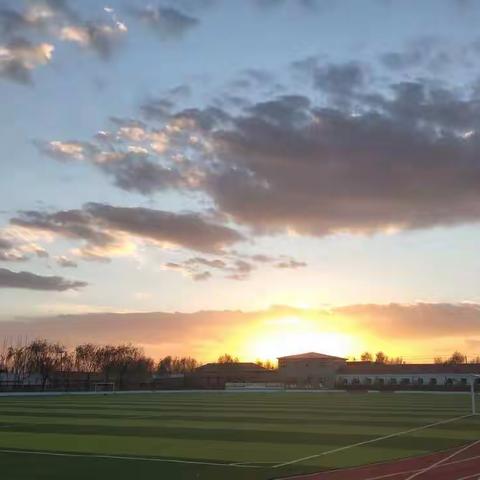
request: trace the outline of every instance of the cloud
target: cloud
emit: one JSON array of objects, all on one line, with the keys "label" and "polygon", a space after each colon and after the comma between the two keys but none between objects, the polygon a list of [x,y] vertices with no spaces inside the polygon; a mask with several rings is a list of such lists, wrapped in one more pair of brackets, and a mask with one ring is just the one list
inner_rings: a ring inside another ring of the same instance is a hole
[{"label": "cloud", "polygon": [[[37,0],[33,2],[18,2],[19,7],[4,7],[0,9],[0,38],[6,39],[7,43],[0,47],[0,70],[3,76],[24,83],[31,83],[31,70],[50,61],[53,49],[52,42],[68,42],[97,53],[101,58],[108,59],[127,32],[127,26],[117,18],[115,11],[110,8],[104,8],[97,13],[108,18],[85,19],[78,13],[72,9],[66,1],[60,0]],[[43,42],[33,45],[33,39],[37,41],[40,37]],[[18,34],[22,36],[22,40],[17,39]]]},{"label": "cloud", "polygon": [[474,54],[474,45],[456,46],[439,38],[428,36],[424,36],[411,40],[402,50],[386,52],[380,56],[380,61],[382,65],[393,72],[398,73],[404,71],[411,71],[417,69],[422,69],[428,72],[438,72],[450,67],[466,66],[469,62],[471,54]]},{"label": "cloud", "polygon": [[413,229],[478,221],[480,217],[478,181],[480,177],[480,165],[478,158],[479,137],[477,133],[479,103],[460,98],[452,92],[434,89],[419,83],[393,85],[393,98],[382,96],[367,96],[362,110],[354,114],[344,109],[312,105],[308,97],[281,97],[257,104],[232,120],[232,128],[217,129],[210,140],[219,162],[215,171],[208,172],[206,189],[220,211],[232,216],[238,222],[252,226],[259,232],[292,232],[319,236],[337,232],[368,233],[391,230]]},{"label": "cloud", "polygon": [[0,262],[23,262],[29,260],[34,255],[39,258],[48,258],[49,256],[48,252],[38,245],[30,241],[21,238],[15,235],[6,228],[0,238]]},{"label": "cloud", "polygon": [[0,34],[6,37],[19,35],[19,32],[26,34],[31,32],[37,34],[53,34],[56,27],[63,22],[73,22],[78,20],[78,16],[72,11],[65,0],[36,0],[29,2],[16,2],[20,5],[22,5],[26,8],[19,10],[5,6],[0,9]]},{"label": "cloud", "polygon": [[350,95],[352,91],[360,89],[364,86],[365,78],[365,67],[357,62],[350,62],[343,64],[337,64],[333,63],[325,65],[316,65],[313,70],[313,77],[315,86],[323,91],[330,92],[341,96]]},{"label": "cloud", "polygon": [[69,25],[64,27],[60,30],[59,37],[61,40],[74,43],[84,48],[94,50],[101,58],[106,59],[110,58],[119,41],[123,38],[127,31],[127,27],[124,23],[116,21],[112,24],[93,22],[87,22],[83,24],[75,25]]},{"label": "cloud", "polygon": [[32,84],[32,71],[41,66],[48,64],[51,60],[54,48],[52,44],[46,43],[34,44],[27,40],[23,39],[14,39],[8,43],[0,46],[0,76],[21,84]]},{"label": "cloud", "polygon": [[[386,346],[386,353],[397,354],[412,352],[412,344],[425,346],[427,339],[431,344],[442,345],[442,355],[447,355],[456,349],[461,349],[466,345],[471,349],[468,353],[476,353],[477,343],[466,344],[467,340],[480,338],[480,306],[476,304],[422,304],[356,305],[327,309],[302,309],[290,307],[273,307],[263,310],[246,312],[238,311],[203,311],[191,313],[168,313],[162,312],[140,313],[94,313],[31,318],[0,323],[0,337],[15,338],[26,335],[30,338],[41,336],[71,344],[83,342],[106,343],[132,342],[145,346],[149,353],[155,355],[193,355],[202,360],[212,360],[225,350],[225,344],[232,348],[245,348],[249,341],[254,344],[260,334],[272,341],[271,346],[275,347],[275,340],[280,336],[289,334],[288,324],[283,331],[281,319],[296,319],[295,330],[322,336],[325,332],[335,332],[350,335],[358,339],[353,348],[362,349],[366,346],[375,351]],[[430,351],[423,351],[424,362],[439,354],[433,346]],[[363,337],[371,338],[371,344],[365,345],[360,342]],[[319,344],[318,351],[329,346]],[[347,353],[359,355],[361,351]]]},{"label": "cloud", "polygon": [[236,251],[230,251],[224,253],[221,258],[191,257],[181,262],[169,262],[164,265],[166,269],[177,271],[195,280],[205,280],[214,277],[215,273],[220,273],[224,274],[224,278],[232,280],[247,280],[254,271],[260,266],[264,266],[269,263],[276,268],[289,269],[293,269],[306,266],[306,263],[297,261],[290,257],[284,256],[278,257],[269,256],[262,254],[256,254],[252,255],[240,253]]},{"label": "cloud", "polygon": [[304,94],[274,95],[266,93],[258,102],[231,109],[208,106],[201,108],[192,106],[178,110],[153,101],[142,104],[144,120],[112,119],[114,129],[103,131],[90,142],[74,141],[45,143],[42,151],[54,158],[86,161],[113,178],[113,182],[122,189],[149,195],[170,189],[183,193],[196,193],[226,219],[248,228],[253,235],[294,233],[301,235],[322,236],[339,233],[369,234],[431,228],[477,222],[480,218],[480,162],[478,156],[480,144],[480,101],[471,87],[460,91],[426,80],[386,83],[379,89],[374,79],[366,78],[366,68],[355,63],[321,65],[315,58],[306,70],[316,88],[316,101]]},{"label": "cloud", "polygon": [[480,334],[480,305],[472,303],[457,304],[443,303],[427,303],[399,304],[394,303],[385,305],[371,304],[346,306],[335,309],[336,313],[355,320],[356,324],[380,337],[386,335],[409,338],[420,338],[458,336],[468,336]]},{"label": "cloud", "polygon": [[199,19],[188,15],[173,7],[154,7],[148,6],[148,7],[131,10],[132,15],[141,21],[153,31],[163,40],[168,40],[174,38],[178,38],[184,35],[199,24]]},{"label": "cloud", "polygon": [[24,252],[19,251],[15,246],[13,242],[7,239],[0,237],[0,261],[5,262],[15,262],[28,260]]},{"label": "cloud", "polygon": [[76,268],[78,267],[78,263],[73,260],[68,258],[64,256],[60,256],[55,259],[58,265],[65,268]]},{"label": "cloud", "polygon": [[41,276],[25,271],[15,272],[4,268],[0,268],[0,289],[8,288],[15,289],[23,289],[49,291],[56,291],[60,292],[82,288],[88,285],[86,282],[68,280],[62,277],[56,276]]},{"label": "cloud", "polygon": [[133,240],[142,240],[158,246],[172,245],[178,247],[204,252],[220,252],[226,247],[245,239],[238,231],[223,225],[214,223],[198,213],[175,213],[139,207],[118,207],[97,203],[88,203],[80,210],[69,210],[50,213],[35,211],[24,212],[18,217],[11,220],[12,224],[31,229],[36,229],[72,239],[84,240],[84,245],[80,252],[92,258],[124,253],[129,250],[129,243]]},{"label": "cloud", "polygon": [[292,259],[287,259],[289,260],[282,261],[276,264],[275,267],[281,269],[296,269],[308,266],[305,262]]}]

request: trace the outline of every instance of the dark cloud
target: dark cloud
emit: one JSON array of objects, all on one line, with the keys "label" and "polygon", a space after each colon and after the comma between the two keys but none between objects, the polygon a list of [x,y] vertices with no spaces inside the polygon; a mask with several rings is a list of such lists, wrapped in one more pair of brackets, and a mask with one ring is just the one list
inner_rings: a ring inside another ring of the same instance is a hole
[{"label": "dark cloud", "polygon": [[137,208],[115,207],[103,204],[89,203],[86,207],[89,214],[109,228],[156,241],[167,242],[194,250],[210,252],[223,249],[224,247],[243,240],[242,235],[236,231],[225,226],[211,223],[207,221],[198,213],[175,213],[143,208]]},{"label": "dark cloud", "polygon": [[232,271],[226,278],[234,280],[246,280],[249,278],[250,274],[256,267],[250,263],[242,260],[235,261],[233,266]]},{"label": "dark cloud", "polygon": [[355,92],[361,90],[365,86],[366,78],[365,67],[359,63],[352,62],[344,64],[331,64],[316,68],[314,72],[314,85],[321,90],[341,100],[347,99]]},{"label": "dark cloud", "polygon": [[193,274],[192,279],[196,281],[204,281],[209,279],[213,275],[208,271],[203,271],[205,272],[195,273]]},{"label": "dark cloud", "polygon": [[12,248],[13,246],[12,242],[8,240],[0,238],[0,249],[2,250],[6,250]]},{"label": "dark cloud", "polygon": [[[233,229],[220,224],[213,223],[198,213],[175,213],[158,210],[136,207],[117,207],[96,203],[88,203],[80,210],[69,210],[50,213],[35,211],[23,212],[21,216],[11,219],[12,223],[23,227],[51,232],[67,238],[84,240],[86,245],[84,251],[97,256],[108,256],[109,251],[118,249],[121,245],[120,233],[159,244],[170,244],[193,250],[208,252],[220,251],[225,247],[244,239],[240,233]],[[95,255],[99,251],[106,255]]]},{"label": "dark cloud", "polygon": [[53,50],[53,46],[47,43],[34,44],[28,40],[21,38],[16,38],[11,40],[5,45],[0,45],[0,76],[12,81],[26,85],[32,84],[32,71],[37,68],[50,62]]},{"label": "dark cloud", "polygon": [[146,101],[141,105],[140,109],[145,118],[150,120],[154,119],[165,120],[170,116],[172,109],[175,104],[171,99],[167,98],[153,98]]},{"label": "dark cloud", "polygon": [[480,163],[478,159],[479,136],[476,132],[480,110],[478,102],[460,98],[452,92],[432,89],[424,85],[404,85],[393,86],[393,97],[385,96],[369,97],[359,112],[354,114],[344,109],[312,105],[308,98],[291,96],[259,103],[231,121],[233,128],[215,130],[213,136],[217,157],[221,160],[215,171],[210,172],[207,189],[220,211],[229,214],[238,222],[253,226],[259,231],[285,231],[290,229],[302,234],[321,235],[341,231],[368,233],[390,229],[411,229],[478,221],[480,217]]},{"label": "dark cloud", "polygon": [[209,259],[201,257],[195,257],[190,259],[185,262],[186,266],[187,265],[197,266],[198,265],[207,267],[212,268],[224,270],[228,267],[228,264],[224,261],[220,259]]},{"label": "dark cloud", "polygon": [[344,65],[320,64],[317,58],[311,65],[310,75],[321,94],[316,102],[306,95],[265,96],[262,100],[233,111],[209,106],[202,108],[191,107],[169,112],[152,103],[149,115],[162,123],[152,128],[146,123],[133,120],[116,122],[116,131],[104,133],[103,145],[78,142],[49,142],[43,150],[54,158],[86,159],[113,178],[116,185],[126,190],[149,194],[168,189],[196,193],[212,203],[222,218],[250,227],[253,233],[283,233],[292,231],[298,234],[320,236],[341,232],[368,234],[379,232],[418,229],[480,221],[480,161],[478,155],[480,144],[480,100],[472,89],[454,90],[427,80],[396,82],[374,92],[361,65],[349,63]]},{"label": "dark cloud", "polygon": [[0,262],[23,262],[29,260],[34,255],[39,258],[48,258],[48,252],[39,246],[33,243],[27,243],[18,238],[16,239],[4,238],[0,237]]},{"label": "dark cloud", "polygon": [[68,258],[69,257],[61,256],[56,258],[56,261],[58,265],[64,268],[76,268],[78,267],[78,263],[73,260]]},{"label": "dark cloud", "polygon": [[140,20],[158,35],[163,40],[167,40],[180,37],[199,24],[199,20],[173,7],[153,7],[149,6],[144,8],[137,8],[131,9],[131,14]]},{"label": "dark cloud", "polygon": [[15,244],[9,240],[0,237],[0,261],[5,262],[12,262],[23,261],[27,260],[27,256],[21,252],[20,252],[15,248]]},{"label": "dark cloud", "polygon": [[[302,8],[309,10],[315,10],[321,7],[325,7],[331,3],[331,2],[324,0],[298,0],[291,3]],[[288,0],[253,0],[253,4],[264,9],[270,9],[282,6],[284,6],[289,4]]]},{"label": "dark cloud", "polygon": [[[7,38],[16,36],[20,33],[25,34],[32,32],[36,34],[54,34],[56,28],[58,28],[64,23],[78,21],[78,16],[69,6],[66,1],[60,0],[33,0],[35,1],[25,2],[19,1],[15,2],[11,2],[10,7],[7,3],[0,8],[0,35]],[[18,7],[25,7],[19,9],[12,6]]]},{"label": "dark cloud", "polygon": [[[223,273],[225,278],[232,280],[244,280],[248,279],[253,271],[257,269],[259,265],[271,264],[277,268],[292,269],[307,265],[303,262],[299,262],[289,257],[283,256],[278,258],[271,256],[260,254],[249,255],[240,253],[236,251],[230,251],[223,254],[221,258],[192,257],[182,262],[170,262],[165,264],[165,268],[177,271],[195,280],[205,280],[213,277],[218,272]],[[210,275],[203,275],[206,273]]]},{"label": "dark cloud", "polygon": [[380,56],[380,61],[383,66],[397,73],[405,71],[411,71],[417,69],[422,69],[428,72],[438,72],[454,65],[467,65],[470,46],[458,47],[448,43],[439,38],[433,37],[420,37],[409,42],[403,50],[387,52]]},{"label": "dark cloud", "polygon": [[308,265],[306,263],[301,261],[297,261],[293,259],[288,259],[290,260],[285,260],[280,262],[275,265],[276,268],[283,269],[295,269],[305,267]]},{"label": "dark cloud", "polygon": [[0,268],[0,288],[24,289],[48,291],[55,291],[62,292],[68,290],[75,290],[89,285],[85,282],[68,280],[62,277],[56,276],[40,276],[26,271],[16,272],[3,268]]},{"label": "dark cloud", "polygon": [[106,162],[101,165],[102,169],[114,178],[114,184],[125,190],[130,191],[139,192],[143,194],[150,194],[156,191],[181,186],[183,183],[183,178],[180,172],[176,170],[163,167],[154,161],[145,153],[140,153],[128,152],[116,160],[111,162]]}]

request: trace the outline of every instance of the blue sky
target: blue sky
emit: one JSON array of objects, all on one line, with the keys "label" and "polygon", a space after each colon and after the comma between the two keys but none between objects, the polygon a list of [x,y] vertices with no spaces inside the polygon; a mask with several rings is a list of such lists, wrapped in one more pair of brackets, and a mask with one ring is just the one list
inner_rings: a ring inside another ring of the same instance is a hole
[{"label": "blue sky", "polygon": [[[480,6],[473,1],[437,0],[427,1],[229,0],[181,1],[113,0],[104,5],[94,0],[0,1],[0,320],[10,321],[19,316],[35,317],[70,313],[263,309],[279,304],[311,309],[360,304],[479,304],[480,261],[478,256],[480,207],[477,121]],[[161,104],[165,112],[149,116],[146,111]]]}]

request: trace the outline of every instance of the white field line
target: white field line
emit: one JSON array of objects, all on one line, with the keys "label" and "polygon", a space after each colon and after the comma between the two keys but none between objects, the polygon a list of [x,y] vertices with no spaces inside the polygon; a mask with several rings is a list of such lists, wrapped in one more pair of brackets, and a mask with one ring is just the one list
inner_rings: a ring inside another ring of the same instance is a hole
[{"label": "white field line", "polygon": [[[400,475],[404,475],[417,472],[418,470],[409,469],[411,470],[405,470],[392,473],[384,474],[373,477],[369,477],[363,480],[380,480],[395,477]],[[340,470],[345,472],[363,468],[386,465],[389,464],[384,462],[382,463],[377,463],[355,467],[346,468],[341,470],[337,469],[325,472],[321,472],[325,475],[334,474],[338,474]],[[445,467],[459,464],[468,462],[474,460],[480,459],[480,455],[475,456],[442,464],[442,467]],[[287,478],[293,480],[296,478],[306,478],[313,477],[317,476],[319,472],[315,472],[310,474],[303,474]]]},{"label": "white field line", "polygon": [[[363,480],[379,480],[387,478],[394,477],[400,475],[405,475],[411,473],[415,473],[419,471],[417,470],[411,470],[407,471],[403,471],[389,474],[379,475],[381,476],[370,477]],[[479,459],[480,455],[472,457],[470,457],[466,459],[458,460],[446,463],[444,463],[439,467],[445,467],[455,465],[462,463],[465,463],[470,461]]]},{"label": "white field line", "polygon": [[480,479],[480,470],[479,472],[456,479],[457,480],[463,480],[476,479]]},{"label": "white field line", "polygon": [[479,444],[480,444],[480,440],[478,440],[454,452],[448,456],[442,459],[423,469],[422,469],[406,478],[405,480],[412,480],[417,477],[434,469],[442,466],[443,463],[466,451],[471,448]]},{"label": "white field line", "polygon": [[388,439],[422,430],[468,418],[474,416],[471,414],[461,416],[457,417],[410,429],[375,438],[361,442],[341,447],[309,456],[296,459],[275,465],[272,468],[279,468],[298,463],[315,458],[343,451],[368,444]]},{"label": "white field line", "polygon": [[95,458],[100,459],[126,460],[131,461],[143,461],[167,463],[189,464],[215,466],[229,467],[229,466],[241,468],[261,468],[256,465],[240,464],[232,464],[217,462],[211,462],[187,460],[172,459],[162,458],[125,456],[115,455],[90,454],[72,453],[49,452],[41,451],[14,450],[10,449],[0,449],[0,454],[4,453],[13,454],[40,455],[45,456],[68,457]]}]

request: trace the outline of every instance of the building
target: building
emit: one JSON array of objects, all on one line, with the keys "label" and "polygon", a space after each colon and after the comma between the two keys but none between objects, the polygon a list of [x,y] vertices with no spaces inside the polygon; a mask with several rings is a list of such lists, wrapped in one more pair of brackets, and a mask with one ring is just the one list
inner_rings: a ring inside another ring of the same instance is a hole
[{"label": "building", "polygon": [[401,386],[405,387],[412,386],[420,386],[441,387],[469,385],[474,375],[480,375],[480,364],[400,364],[396,365],[384,364],[380,364],[373,362],[346,362],[338,372],[337,379],[337,385],[342,386],[352,386],[356,385],[365,386]]},{"label": "building", "polygon": [[185,378],[186,385],[195,388],[200,388],[223,389],[226,383],[265,383],[278,381],[276,372],[266,369],[254,363],[247,362],[241,363],[209,363],[197,368],[194,373]]},{"label": "building", "polygon": [[279,380],[289,387],[308,388],[336,387],[345,388],[443,388],[467,388],[471,382],[474,375],[480,375],[480,364],[384,364],[372,362],[349,362],[344,358],[312,352],[300,354],[282,357],[278,357],[278,372]]},{"label": "building", "polygon": [[278,373],[279,377],[286,385],[311,388],[328,387],[333,387],[336,382],[337,372],[346,365],[346,358],[327,355],[314,352],[300,354],[281,357],[278,358]]}]

